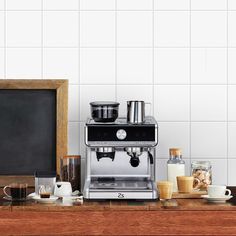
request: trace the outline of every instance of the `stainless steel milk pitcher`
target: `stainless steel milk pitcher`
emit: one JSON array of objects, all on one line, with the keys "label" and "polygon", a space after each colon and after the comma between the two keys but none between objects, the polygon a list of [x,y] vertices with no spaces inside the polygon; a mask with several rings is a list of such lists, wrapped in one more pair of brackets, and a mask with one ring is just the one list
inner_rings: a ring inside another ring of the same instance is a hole
[{"label": "stainless steel milk pitcher", "polygon": [[139,124],[144,122],[145,120],[145,102],[143,101],[127,101],[127,122],[134,124]]}]

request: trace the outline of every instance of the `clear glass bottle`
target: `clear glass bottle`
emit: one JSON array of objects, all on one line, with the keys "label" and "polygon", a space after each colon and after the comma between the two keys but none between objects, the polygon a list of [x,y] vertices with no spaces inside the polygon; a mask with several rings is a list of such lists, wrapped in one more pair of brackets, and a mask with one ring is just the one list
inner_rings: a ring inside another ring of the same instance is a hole
[{"label": "clear glass bottle", "polygon": [[211,162],[207,161],[193,161],[191,165],[191,173],[194,178],[194,189],[201,190],[206,190],[208,185],[210,185],[212,182],[212,167]]},{"label": "clear glass bottle", "polygon": [[178,190],[176,177],[179,176],[185,176],[185,163],[182,159],[181,149],[177,148],[170,148],[169,151],[170,157],[167,163],[167,173],[168,181],[171,181],[173,184],[173,192],[177,192]]}]

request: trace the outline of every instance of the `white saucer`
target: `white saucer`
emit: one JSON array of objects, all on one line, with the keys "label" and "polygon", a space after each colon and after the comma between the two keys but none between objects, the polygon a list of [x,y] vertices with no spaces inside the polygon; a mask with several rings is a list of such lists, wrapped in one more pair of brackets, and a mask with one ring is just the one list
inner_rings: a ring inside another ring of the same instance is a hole
[{"label": "white saucer", "polygon": [[32,196],[32,200],[33,199],[40,203],[52,203],[56,201],[57,199],[58,201],[58,197],[54,196],[50,196],[50,198],[42,198],[38,195],[34,195],[36,196]]},{"label": "white saucer", "polygon": [[202,195],[201,197],[209,201],[210,202],[224,202],[232,198],[233,196],[232,195],[228,196],[220,197],[209,197],[209,195]]}]

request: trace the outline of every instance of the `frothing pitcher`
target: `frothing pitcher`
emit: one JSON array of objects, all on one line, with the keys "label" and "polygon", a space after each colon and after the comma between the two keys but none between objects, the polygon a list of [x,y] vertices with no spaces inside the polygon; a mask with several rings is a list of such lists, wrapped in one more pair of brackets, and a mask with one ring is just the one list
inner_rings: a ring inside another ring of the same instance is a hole
[{"label": "frothing pitcher", "polygon": [[127,101],[127,121],[128,123],[137,124],[143,123],[145,120],[145,104],[150,104],[143,101]]}]

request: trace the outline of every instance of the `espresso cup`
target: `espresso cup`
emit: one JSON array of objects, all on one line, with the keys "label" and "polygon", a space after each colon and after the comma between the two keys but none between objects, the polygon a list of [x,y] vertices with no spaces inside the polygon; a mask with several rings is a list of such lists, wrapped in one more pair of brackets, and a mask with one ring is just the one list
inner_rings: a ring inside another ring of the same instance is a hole
[{"label": "espresso cup", "polygon": [[193,192],[193,185],[194,177],[192,176],[178,176],[176,177],[177,179],[178,191],[181,193],[189,193]]},{"label": "espresso cup", "polygon": [[169,181],[158,181],[157,183],[157,187],[159,191],[160,199],[160,200],[171,199],[172,197],[172,195],[173,183]]},{"label": "espresso cup", "polygon": [[[9,185],[4,187],[3,190],[4,193],[7,197],[12,199],[13,200],[22,200],[26,199],[27,195],[27,190],[28,184],[13,183]],[[7,189],[9,189],[9,193],[7,193]]]},{"label": "espresso cup", "polygon": [[230,196],[231,194],[231,190],[227,189],[226,190],[226,186],[216,185],[209,185],[207,188],[208,193],[209,197],[221,197]]}]

